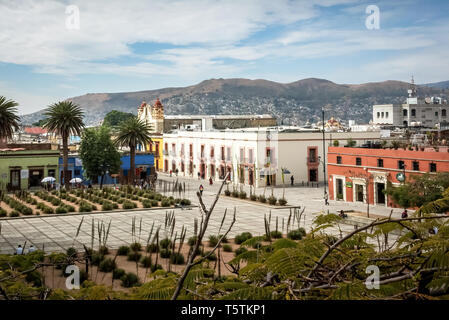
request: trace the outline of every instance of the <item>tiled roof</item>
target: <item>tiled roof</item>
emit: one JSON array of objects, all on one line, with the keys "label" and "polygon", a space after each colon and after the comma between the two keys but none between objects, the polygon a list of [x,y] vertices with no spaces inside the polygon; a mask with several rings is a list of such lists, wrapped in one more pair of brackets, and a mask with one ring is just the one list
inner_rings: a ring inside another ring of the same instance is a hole
[{"label": "tiled roof", "polygon": [[47,132],[48,131],[40,127],[28,127],[24,129],[25,133],[38,135],[41,134],[46,134]]}]

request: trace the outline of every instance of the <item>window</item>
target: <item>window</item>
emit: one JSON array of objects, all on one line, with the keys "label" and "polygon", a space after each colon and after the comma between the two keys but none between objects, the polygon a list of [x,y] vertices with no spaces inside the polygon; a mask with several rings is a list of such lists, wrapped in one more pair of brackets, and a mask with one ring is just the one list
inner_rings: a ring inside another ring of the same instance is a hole
[{"label": "window", "polygon": [[389,116],[389,112],[386,112],[386,113],[385,117],[388,118]]},{"label": "window", "polygon": [[442,109],[441,112],[442,117],[446,117],[446,109]]},{"label": "window", "polygon": [[384,167],[384,164],[383,159],[377,159],[377,167],[381,167],[380,168]]},{"label": "window", "polygon": [[337,164],[342,164],[342,157],[341,156],[337,156]]},{"label": "window", "polygon": [[[184,157],[184,144],[181,144],[181,152],[180,150],[181,154],[181,157]],[[182,171],[184,171],[183,169]]]},{"label": "window", "polygon": [[211,146],[210,153],[210,157],[213,158],[214,158],[214,148],[215,147]]},{"label": "window", "polygon": [[192,157],[193,157],[193,144],[190,144],[189,147],[189,156]]},{"label": "window", "polygon": [[227,151],[226,160],[229,161],[231,160],[231,147],[227,147]]},{"label": "window", "polygon": [[244,161],[244,148],[240,148],[240,162],[243,163]]},{"label": "window", "polygon": [[248,156],[248,163],[252,164],[254,162],[253,155],[253,151],[254,150],[250,149],[248,151],[249,158]]},{"label": "window", "polygon": [[359,166],[362,164],[362,159],[359,157],[357,157],[356,160],[356,165]]},{"label": "window", "polygon": [[438,111],[435,112],[435,117],[438,117]]},{"label": "window", "polygon": [[272,150],[269,148],[267,148],[266,151],[266,162],[267,164],[271,164],[273,159],[272,158]]},{"label": "window", "polygon": [[158,154],[159,154],[159,142],[155,142],[155,153]]},{"label": "window", "polygon": [[381,113],[381,118],[384,118],[384,112]]},{"label": "window", "polygon": [[205,146],[203,145],[201,145],[201,152],[200,157],[203,158],[204,158],[204,152]]},{"label": "window", "polygon": [[225,147],[221,147],[221,160],[223,160],[224,162],[225,158]]},{"label": "window", "polygon": [[317,161],[316,152],[317,151],[316,148],[310,148],[309,151],[309,162],[311,163],[315,163]]},{"label": "window", "polygon": [[[75,169],[74,171],[74,175],[77,176],[78,176],[82,173],[80,173],[80,169]],[[50,169],[49,171],[49,175],[52,175],[50,173]]]},{"label": "window", "polygon": [[413,170],[415,171],[419,171],[419,162],[417,161],[413,161],[412,165],[413,163]]},{"label": "window", "polygon": [[416,117],[416,109],[411,109],[411,115],[412,117]]},{"label": "window", "polygon": [[[52,177],[55,177],[55,169],[49,169],[48,171],[48,175]],[[79,170],[76,170],[75,171],[75,175],[80,175]],[[77,173],[76,173],[77,171],[79,172]]]},{"label": "window", "polygon": [[436,172],[437,170],[436,163],[430,163],[429,166],[429,171],[432,172]]},{"label": "window", "polygon": [[403,109],[403,116],[407,116],[408,114],[408,113],[407,109]]},{"label": "window", "polygon": [[380,118],[380,112],[377,112],[377,118]]},{"label": "window", "polygon": [[400,160],[398,162],[398,169],[402,169],[401,170],[405,169],[405,166],[404,161]]}]

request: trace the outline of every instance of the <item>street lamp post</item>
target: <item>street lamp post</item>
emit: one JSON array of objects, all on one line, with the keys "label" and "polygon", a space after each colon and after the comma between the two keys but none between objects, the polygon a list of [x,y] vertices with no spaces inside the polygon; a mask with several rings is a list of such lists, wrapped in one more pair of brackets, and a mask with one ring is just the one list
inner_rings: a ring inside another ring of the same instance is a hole
[{"label": "street lamp post", "polygon": [[325,137],[324,118],[324,107],[322,107],[322,130],[323,150],[323,176],[324,190],[323,197],[326,205],[327,184],[326,165],[326,148]]}]

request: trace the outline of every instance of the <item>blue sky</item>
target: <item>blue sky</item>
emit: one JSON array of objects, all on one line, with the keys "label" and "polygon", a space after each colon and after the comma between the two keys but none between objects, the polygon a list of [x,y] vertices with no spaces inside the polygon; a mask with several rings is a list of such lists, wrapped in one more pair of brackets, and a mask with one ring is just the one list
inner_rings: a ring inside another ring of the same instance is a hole
[{"label": "blue sky", "polygon": [[[39,110],[56,101],[88,93],[134,91],[192,85],[210,78],[235,78],[266,79],[286,83],[310,77],[323,78],[339,83],[359,83],[389,80],[409,81],[412,73],[418,83],[423,83],[449,80],[449,0],[434,1],[404,0],[392,1],[326,0],[247,0],[243,1],[223,0],[156,1],[128,0],[82,0],[59,1],[47,0],[0,0],[0,94],[20,102],[19,111],[23,114]],[[380,29],[367,29],[365,22],[369,14],[365,10],[370,4],[379,7]],[[79,8],[79,29],[66,28],[66,20],[74,16],[65,10],[70,4]]]}]

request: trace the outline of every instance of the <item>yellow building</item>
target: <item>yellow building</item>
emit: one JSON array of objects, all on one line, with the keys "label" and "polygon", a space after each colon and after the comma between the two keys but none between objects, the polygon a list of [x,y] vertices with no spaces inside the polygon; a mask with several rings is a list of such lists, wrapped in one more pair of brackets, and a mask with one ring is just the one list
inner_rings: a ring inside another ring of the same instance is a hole
[{"label": "yellow building", "polygon": [[144,100],[138,109],[138,118],[146,123],[151,129],[151,133],[152,144],[145,145],[145,151],[153,152],[154,156],[154,166],[157,171],[162,171],[164,166],[163,157],[164,159],[163,150],[163,140],[164,118],[164,108],[158,98],[154,104],[155,105],[149,105]]}]

